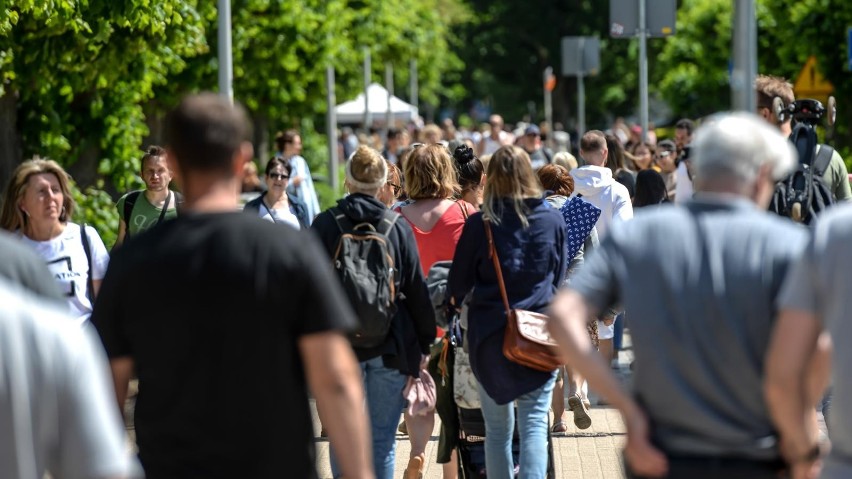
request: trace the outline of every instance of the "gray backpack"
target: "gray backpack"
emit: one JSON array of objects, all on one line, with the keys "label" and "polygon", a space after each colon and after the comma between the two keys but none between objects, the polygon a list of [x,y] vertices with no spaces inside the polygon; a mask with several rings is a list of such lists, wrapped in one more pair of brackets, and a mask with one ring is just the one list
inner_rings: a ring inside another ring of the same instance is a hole
[{"label": "gray backpack", "polygon": [[385,211],[381,220],[376,226],[366,222],[355,225],[339,208],[333,207],[330,211],[341,231],[341,235],[333,259],[335,269],[359,321],[358,328],[348,336],[354,348],[369,348],[381,345],[385,340],[389,332],[392,319],[397,310],[396,300],[395,269],[392,247],[388,235],[399,216],[396,212]]}]

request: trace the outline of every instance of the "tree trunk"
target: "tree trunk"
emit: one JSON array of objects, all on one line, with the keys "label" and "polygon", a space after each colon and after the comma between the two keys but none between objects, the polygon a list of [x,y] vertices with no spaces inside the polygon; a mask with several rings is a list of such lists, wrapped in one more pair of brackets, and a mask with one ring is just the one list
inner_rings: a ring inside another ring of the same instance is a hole
[{"label": "tree trunk", "polygon": [[72,177],[77,186],[81,191],[94,184],[98,178],[98,165],[101,151],[99,147],[94,143],[80,151],[77,161],[72,165],[66,168],[68,172]]},{"label": "tree trunk", "polygon": [[0,98],[0,191],[4,191],[14,170],[22,160],[22,153],[19,134],[17,128],[17,93],[7,88],[5,95]]}]

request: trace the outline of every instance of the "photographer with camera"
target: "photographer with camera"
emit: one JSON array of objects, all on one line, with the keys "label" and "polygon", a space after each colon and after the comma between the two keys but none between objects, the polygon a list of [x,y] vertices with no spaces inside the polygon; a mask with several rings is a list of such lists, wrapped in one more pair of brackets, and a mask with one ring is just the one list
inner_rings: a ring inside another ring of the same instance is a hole
[{"label": "photographer with camera", "polygon": [[675,203],[682,203],[692,198],[693,192],[692,176],[689,161],[689,155],[693,132],[695,128],[695,123],[690,119],[685,118],[678,121],[675,126],[675,142],[677,149],[677,162],[675,193]]},{"label": "photographer with camera", "polygon": [[[785,78],[763,75],[756,77],[755,86],[758,100],[757,113],[767,121],[777,126],[785,137],[790,137],[793,131],[792,120],[794,115],[789,113],[791,104],[795,103],[795,98],[792,85]],[[818,143],[813,154],[815,170],[821,177],[831,195],[834,202],[849,201],[852,197],[852,189],[849,182],[847,169],[841,156],[836,150],[832,151],[827,167],[821,170],[818,160],[820,150],[829,146]],[[774,98],[781,98],[784,114],[780,119],[773,108]]]}]

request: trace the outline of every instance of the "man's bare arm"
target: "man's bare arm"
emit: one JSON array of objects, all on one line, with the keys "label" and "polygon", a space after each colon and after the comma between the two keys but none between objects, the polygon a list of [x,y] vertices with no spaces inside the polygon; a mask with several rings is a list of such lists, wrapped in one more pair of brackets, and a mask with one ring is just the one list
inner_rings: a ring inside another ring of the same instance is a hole
[{"label": "man's bare arm", "polygon": [[329,332],[307,335],[300,340],[299,347],[305,366],[306,375],[309,386],[316,400],[317,408],[335,451],[337,461],[345,478],[374,478],[373,472],[370,429],[365,407],[365,399],[361,377],[361,371],[356,358],[346,338],[339,333]]},{"label": "man's bare arm", "polygon": [[829,368],[830,342],[820,338],[822,327],[816,316],[805,311],[783,310],[774,328],[766,360],[765,395],[773,419],[781,435],[784,455],[793,463],[804,457],[816,446],[818,432],[813,416],[813,407],[825,388]]},{"label": "man's bare arm", "polygon": [[122,418],[124,417],[124,407],[127,396],[129,383],[132,378],[134,369],[134,362],[132,358],[127,356],[110,359],[110,367],[112,374],[117,404]]},{"label": "man's bare arm", "polygon": [[586,326],[589,317],[597,311],[591,311],[583,297],[573,290],[568,289],[560,293],[552,304],[551,311],[550,332],[558,342],[564,356],[566,365],[577,370],[582,376],[587,378],[589,385],[597,391],[623,414],[627,428],[628,438],[625,454],[633,473],[650,477],[664,476],[669,468],[664,454],[652,446],[649,439],[648,421],[636,402],[625,392],[618,380],[613,374],[610,367],[592,345]]}]

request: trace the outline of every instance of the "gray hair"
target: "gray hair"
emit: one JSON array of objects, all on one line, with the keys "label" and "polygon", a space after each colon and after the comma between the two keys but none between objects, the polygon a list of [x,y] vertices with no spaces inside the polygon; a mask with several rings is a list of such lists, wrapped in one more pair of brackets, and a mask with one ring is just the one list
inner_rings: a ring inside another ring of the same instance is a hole
[{"label": "gray hair", "polygon": [[691,162],[697,176],[705,180],[724,178],[749,183],[754,182],[760,169],[765,165],[770,166],[773,180],[779,180],[792,171],[797,161],[797,154],[791,142],[782,136],[779,130],[752,113],[737,112],[714,115],[696,130],[692,149]]}]

